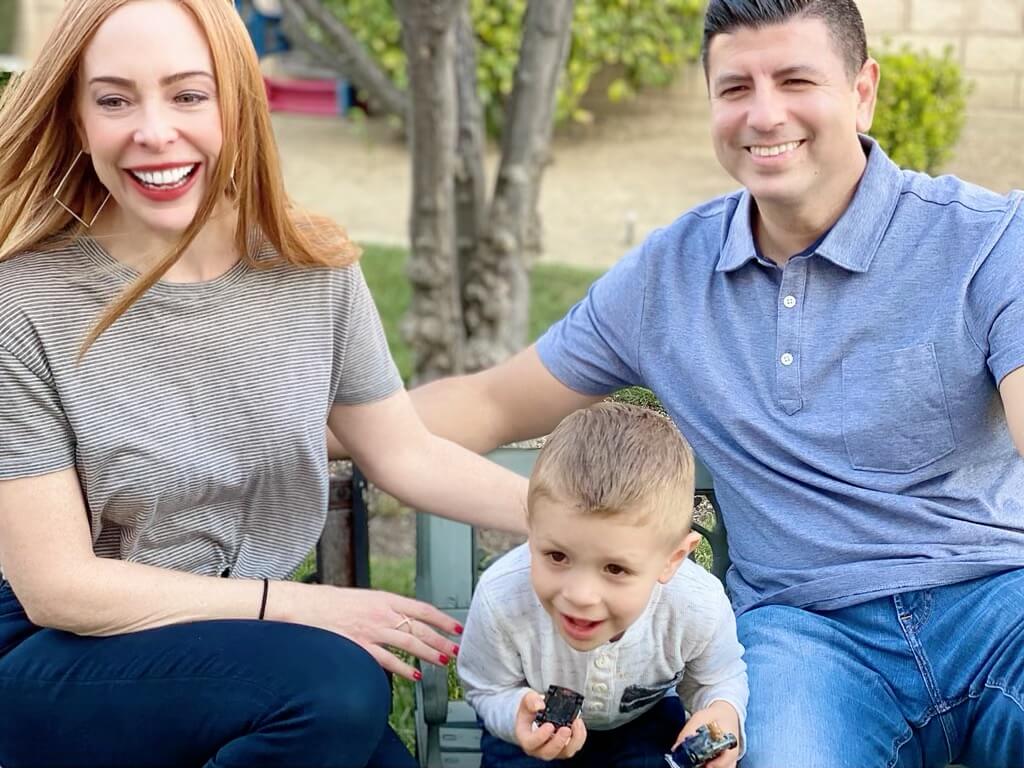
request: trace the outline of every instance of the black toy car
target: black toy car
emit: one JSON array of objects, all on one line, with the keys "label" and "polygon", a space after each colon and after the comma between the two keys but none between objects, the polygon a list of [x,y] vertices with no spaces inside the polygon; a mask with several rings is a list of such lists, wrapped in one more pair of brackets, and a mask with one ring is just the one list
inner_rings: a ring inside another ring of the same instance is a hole
[{"label": "black toy car", "polygon": [[545,708],[536,714],[535,721],[537,727],[548,721],[555,726],[556,730],[561,727],[571,727],[572,723],[581,713],[584,697],[580,694],[566,687],[550,685],[545,696]]},{"label": "black toy car", "polygon": [[695,735],[685,738],[681,745],[671,753],[664,756],[666,762],[670,768],[700,768],[726,750],[736,747],[738,743],[736,736],[731,733],[723,733],[717,722],[713,721],[700,727]]}]

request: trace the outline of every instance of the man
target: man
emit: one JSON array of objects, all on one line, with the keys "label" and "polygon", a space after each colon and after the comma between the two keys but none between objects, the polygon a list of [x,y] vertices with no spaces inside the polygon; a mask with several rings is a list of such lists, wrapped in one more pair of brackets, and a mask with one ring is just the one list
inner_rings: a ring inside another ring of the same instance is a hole
[{"label": "man", "polygon": [[414,394],[431,428],[478,450],[549,431],[564,415],[628,384],[650,386],[715,477],[734,562],[728,583],[750,668],[748,768],[810,768],[965,765],[1016,768],[1024,764],[1024,465],[1024,244],[1024,216],[1020,195],[1000,196],[948,176],[938,179],[899,170],[869,137],[879,78],[879,64],[867,57],[863,22],[853,0],[710,0],[705,23],[704,54],[716,156],[745,189],[699,206],[651,237],[594,284],[588,296],[536,344],[491,371],[430,384]]}]

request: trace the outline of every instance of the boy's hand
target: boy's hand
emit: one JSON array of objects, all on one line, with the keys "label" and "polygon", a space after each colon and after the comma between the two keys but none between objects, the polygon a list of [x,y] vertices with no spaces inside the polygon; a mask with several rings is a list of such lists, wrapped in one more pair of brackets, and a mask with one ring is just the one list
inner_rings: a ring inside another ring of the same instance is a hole
[{"label": "boy's hand", "polygon": [[528,755],[543,760],[566,759],[575,755],[582,747],[586,738],[586,729],[582,719],[578,716],[570,728],[564,726],[556,730],[553,724],[545,723],[535,729],[533,725],[536,713],[544,709],[544,696],[536,691],[529,691],[520,700],[516,721],[515,735],[521,749]]},{"label": "boy's hand", "polygon": [[[716,721],[723,732],[736,734],[738,740],[740,736],[739,715],[732,705],[724,701],[719,700],[713,702],[706,708],[695,712],[685,724],[672,748],[677,748],[685,738],[694,735],[700,726],[705,725],[711,721]],[[735,768],[739,755],[739,744],[737,747],[727,750],[714,759],[705,764],[705,768]]]}]

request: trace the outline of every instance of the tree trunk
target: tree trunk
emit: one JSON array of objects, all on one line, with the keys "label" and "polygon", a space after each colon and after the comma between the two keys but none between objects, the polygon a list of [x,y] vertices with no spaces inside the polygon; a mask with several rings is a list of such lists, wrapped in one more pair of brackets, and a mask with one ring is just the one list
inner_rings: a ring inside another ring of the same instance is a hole
[{"label": "tree trunk", "polygon": [[[457,160],[455,182],[456,208],[456,240],[459,276],[469,275],[476,257],[485,219],[487,198],[484,156],[486,141],[483,113],[477,88],[477,68],[475,35],[468,6],[464,6],[456,22],[456,70],[458,114]],[[465,315],[466,308],[473,305],[473,297],[463,293],[463,327],[467,334],[476,323]],[[463,283],[461,290],[465,291],[467,284]]]},{"label": "tree trunk", "polygon": [[527,341],[529,292],[529,265],[524,246],[540,238],[530,231],[535,222],[539,186],[550,143],[559,80],[569,51],[573,10],[573,0],[530,0],[523,22],[523,34],[514,88],[509,101],[503,135],[502,154],[495,190],[484,234],[466,281],[466,317],[472,319],[468,341],[466,365],[469,371],[490,367],[523,346]]},{"label": "tree trunk", "polygon": [[[399,90],[345,25],[318,0],[283,0],[282,7],[285,26],[291,41],[311,55],[322,65],[332,69],[351,82],[364,94],[372,108],[398,117],[405,121],[409,106],[406,94]],[[318,27],[327,44],[312,39],[308,31],[311,23]]]},{"label": "tree trunk", "polygon": [[[485,133],[483,115],[476,88],[476,51],[468,0],[393,0],[401,25],[409,76],[408,95],[396,89],[343,23],[317,0],[283,0],[287,19],[296,43],[349,78],[384,110],[404,119],[413,163],[409,274],[413,297],[401,330],[414,355],[414,384],[467,370],[477,370],[495,364],[525,345],[528,332],[529,270],[542,242],[538,206],[541,176],[548,159],[558,87],[571,42],[573,0],[528,0],[514,86],[506,111],[501,161],[489,210],[486,202],[484,160]],[[319,26],[323,43],[307,34],[310,26]]]},{"label": "tree trunk", "polygon": [[395,6],[402,24],[403,46],[407,56],[411,102],[408,130],[413,166],[413,184],[410,229],[411,252],[407,269],[412,291],[410,307],[401,330],[414,355],[414,385],[464,370],[464,337],[455,245],[454,186],[457,133],[456,127],[455,36],[456,18],[467,0],[397,0]]}]

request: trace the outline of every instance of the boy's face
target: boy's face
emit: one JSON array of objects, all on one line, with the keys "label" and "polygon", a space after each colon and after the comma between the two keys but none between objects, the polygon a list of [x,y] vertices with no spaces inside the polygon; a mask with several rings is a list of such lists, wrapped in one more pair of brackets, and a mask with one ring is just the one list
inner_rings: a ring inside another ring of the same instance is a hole
[{"label": "boy's face", "polygon": [[531,507],[529,534],[532,585],[541,603],[552,618],[558,631],[570,646],[579,651],[587,651],[620,636],[645,610],[655,582],[666,583],[700,540],[699,534],[691,532],[682,541],[668,543],[662,530],[651,524],[638,524],[634,515],[626,514],[604,517],[578,512],[570,506],[548,498],[540,498]]}]

